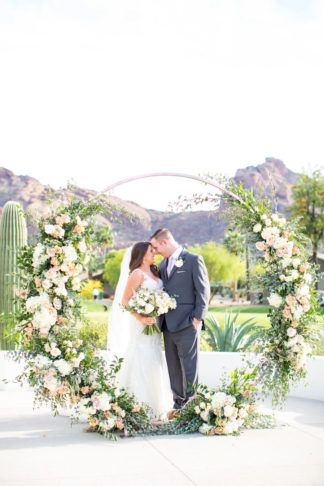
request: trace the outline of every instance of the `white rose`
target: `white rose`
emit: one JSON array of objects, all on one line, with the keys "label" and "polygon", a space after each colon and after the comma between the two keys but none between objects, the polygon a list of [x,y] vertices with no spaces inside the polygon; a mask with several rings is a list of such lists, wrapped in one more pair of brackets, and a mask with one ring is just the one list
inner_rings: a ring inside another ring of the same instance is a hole
[{"label": "white rose", "polygon": [[54,357],[56,357],[60,355],[61,353],[61,351],[56,347],[55,347],[51,349],[50,354]]},{"label": "white rose", "polygon": [[154,307],[153,305],[148,303],[148,304],[145,305],[145,313],[148,314],[149,314],[154,311]]},{"label": "white rose", "polygon": [[44,305],[49,304],[49,295],[45,292],[44,292],[38,296],[34,296],[27,299],[26,303],[26,307],[27,311],[31,312]]},{"label": "white rose", "polygon": [[207,410],[204,410],[204,411],[200,413],[200,417],[206,422],[208,421],[209,414]]},{"label": "white rose", "polygon": [[280,295],[279,295],[276,293],[271,293],[269,297],[268,296],[268,301],[270,305],[277,308],[281,305],[283,300]]},{"label": "white rose", "polygon": [[55,308],[55,309],[60,310],[62,307],[62,301],[58,298],[54,298],[53,303],[53,304]]},{"label": "white rose", "polygon": [[56,230],[54,225],[48,224],[46,225],[45,225],[44,229],[46,234],[52,235]]},{"label": "white rose", "polygon": [[292,337],[291,338],[295,336],[297,332],[295,328],[291,327],[290,326],[287,330],[287,333],[288,337]]},{"label": "white rose", "polygon": [[218,408],[223,407],[227,396],[224,392],[217,392],[212,396],[211,403],[213,408]]},{"label": "white rose", "polygon": [[51,375],[49,375],[49,376],[45,378],[44,383],[44,387],[48,389],[48,390],[53,392],[57,389],[58,385],[58,380],[57,382],[56,378]]},{"label": "white rose", "polygon": [[260,223],[256,223],[258,224],[255,224],[253,228],[253,232],[258,233],[259,231],[260,233],[262,229],[262,225]]},{"label": "white rose", "polygon": [[70,374],[72,370],[72,368],[70,364],[65,360],[63,359],[62,359],[55,361],[54,364],[60,373],[61,375],[65,376]]},{"label": "white rose", "polygon": [[230,405],[226,405],[224,408],[224,415],[225,417],[229,417],[233,415],[234,411],[234,407]]},{"label": "white rose", "polygon": [[43,335],[47,335],[49,331],[50,328],[55,324],[56,320],[57,317],[56,312],[49,312],[49,311],[45,306],[35,313],[33,318],[32,323],[35,329],[39,329],[40,334]]},{"label": "white rose", "polygon": [[38,368],[46,368],[52,364],[51,360],[45,356],[39,355],[38,354],[34,360],[34,365]]},{"label": "white rose", "polygon": [[304,284],[302,285],[298,288],[297,292],[299,296],[304,296],[309,297],[309,286]]},{"label": "white rose", "polygon": [[68,246],[63,246],[63,249],[62,247],[65,256],[65,260],[68,262],[73,262],[77,260],[77,253],[75,249],[72,245],[66,245]]},{"label": "white rose", "polygon": [[67,291],[64,284],[63,283],[61,284],[57,287],[56,288],[54,291],[56,295],[61,296],[67,296]]},{"label": "white rose", "polygon": [[110,403],[111,397],[110,395],[106,393],[101,393],[103,394],[98,395],[99,407],[100,410],[105,411],[110,409],[111,408],[111,404]]},{"label": "white rose", "polygon": [[52,287],[53,283],[52,285],[52,282],[47,279],[46,279],[42,281],[42,287],[46,290],[47,290]]}]

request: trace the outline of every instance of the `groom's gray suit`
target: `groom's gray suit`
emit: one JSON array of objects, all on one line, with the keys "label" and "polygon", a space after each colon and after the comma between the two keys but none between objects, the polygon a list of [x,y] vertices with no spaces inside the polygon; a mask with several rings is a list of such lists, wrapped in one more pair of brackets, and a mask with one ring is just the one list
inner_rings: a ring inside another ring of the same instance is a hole
[{"label": "groom's gray suit", "polygon": [[177,308],[170,311],[161,318],[160,325],[164,335],[165,350],[174,402],[174,408],[180,409],[192,395],[192,387],[198,383],[198,368],[199,334],[193,325],[193,318],[203,321],[208,308],[209,296],[210,289],[207,270],[202,257],[183,249],[177,261],[182,260],[183,265],[178,267],[175,263],[169,277],[167,272],[168,258],[162,261],[159,268],[160,273],[166,292],[177,299]]}]

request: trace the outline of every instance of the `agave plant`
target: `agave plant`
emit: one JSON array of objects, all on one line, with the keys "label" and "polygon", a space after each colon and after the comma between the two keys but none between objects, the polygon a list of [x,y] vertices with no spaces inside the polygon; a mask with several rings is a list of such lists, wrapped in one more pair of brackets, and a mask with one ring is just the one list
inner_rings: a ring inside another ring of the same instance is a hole
[{"label": "agave plant", "polygon": [[214,315],[210,315],[205,321],[206,329],[206,341],[211,347],[213,351],[230,352],[240,352],[247,351],[258,338],[260,338],[265,329],[255,323],[253,318],[248,319],[239,324],[236,323],[240,313],[233,314],[235,315],[226,313],[225,316],[224,326],[221,326],[219,322]]}]

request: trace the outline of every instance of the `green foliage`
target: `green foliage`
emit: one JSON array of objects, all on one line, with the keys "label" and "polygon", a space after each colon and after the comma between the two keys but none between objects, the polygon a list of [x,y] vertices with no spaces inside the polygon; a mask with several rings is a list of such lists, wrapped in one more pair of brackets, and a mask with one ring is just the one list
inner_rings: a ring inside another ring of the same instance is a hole
[{"label": "green foliage", "polygon": [[97,320],[95,322],[91,319],[87,319],[83,324],[80,330],[80,337],[86,345],[103,350],[107,349],[107,330],[108,326],[107,317],[107,313],[105,313],[105,321],[101,322]]},{"label": "green foliage", "polygon": [[113,233],[111,228],[109,226],[105,225],[103,226],[99,226],[95,228],[94,233],[94,239],[96,243],[97,248],[105,248],[112,245],[114,241]]},{"label": "green foliage", "polygon": [[249,350],[255,341],[262,336],[263,328],[260,326],[256,325],[253,318],[244,320],[241,324],[237,324],[237,320],[240,315],[237,313],[233,315],[230,313],[225,315],[224,326],[221,326],[218,320],[214,315],[210,315],[205,321],[206,329],[206,341],[211,347],[213,351],[232,352],[241,352]]},{"label": "green foliage", "polygon": [[114,288],[116,288],[119,279],[120,273],[120,268],[123,257],[126,250],[124,248],[119,250],[113,250],[109,252],[106,256],[104,266],[104,272],[103,276],[106,281]]},{"label": "green foliage", "polygon": [[20,204],[14,201],[10,201],[5,204],[0,225],[0,312],[1,316],[0,331],[0,349],[11,349],[15,346],[13,340],[8,335],[8,331],[14,320],[15,313],[19,310],[16,294],[19,290],[21,283],[20,274],[17,263],[17,258],[21,250],[27,243],[27,230],[25,218],[23,210]]},{"label": "green foliage", "polygon": [[95,280],[87,279],[89,280],[86,280],[80,292],[80,296],[83,298],[88,299],[92,299],[93,297],[93,290],[95,289],[99,289],[97,290],[102,291],[104,288],[102,282]]},{"label": "green foliage", "polygon": [[227,250],[231,253],[237,256],[241,256],[245,254],[246,239],[245,235],[239,232],[235,231],[231,230],[233,231],[229,231],[225,234],[224,241],[224,245]]},{"label": "green foliage", "polygon": [[318,249],[319,245],[324,241],[324,177],[319,169],[310,175],[303,174],[299,176],[299,179],[297,183],[293,188],[293,203],[289,209],[293,217],[297,218],[300,230],[304,234],[311,239],[313,247],[313,261],[316,262]]},{"label": "green foliage", "polygon": [[208,272],[209,278],[211,282],[219,282],[225,284],[231,283],[238,280],[242,276],[244,275],[244,263],[236,255],[232,254],[222,245],[213,242],[209,242],[202,245],[195,245],[188,248],[189,251],[201,255],[204,259]]}]

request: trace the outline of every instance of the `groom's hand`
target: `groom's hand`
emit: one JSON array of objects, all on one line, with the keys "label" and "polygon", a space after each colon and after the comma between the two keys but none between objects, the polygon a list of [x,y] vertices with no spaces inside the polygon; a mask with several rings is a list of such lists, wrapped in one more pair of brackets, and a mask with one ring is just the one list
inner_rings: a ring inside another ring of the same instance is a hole
[{"label": "groom's hand", "polygon": [[199,320],[195,318],[193,318],[193,322],[192,320],[193,325],[197,331],[200,331],[202,327],[202,320]]}]

